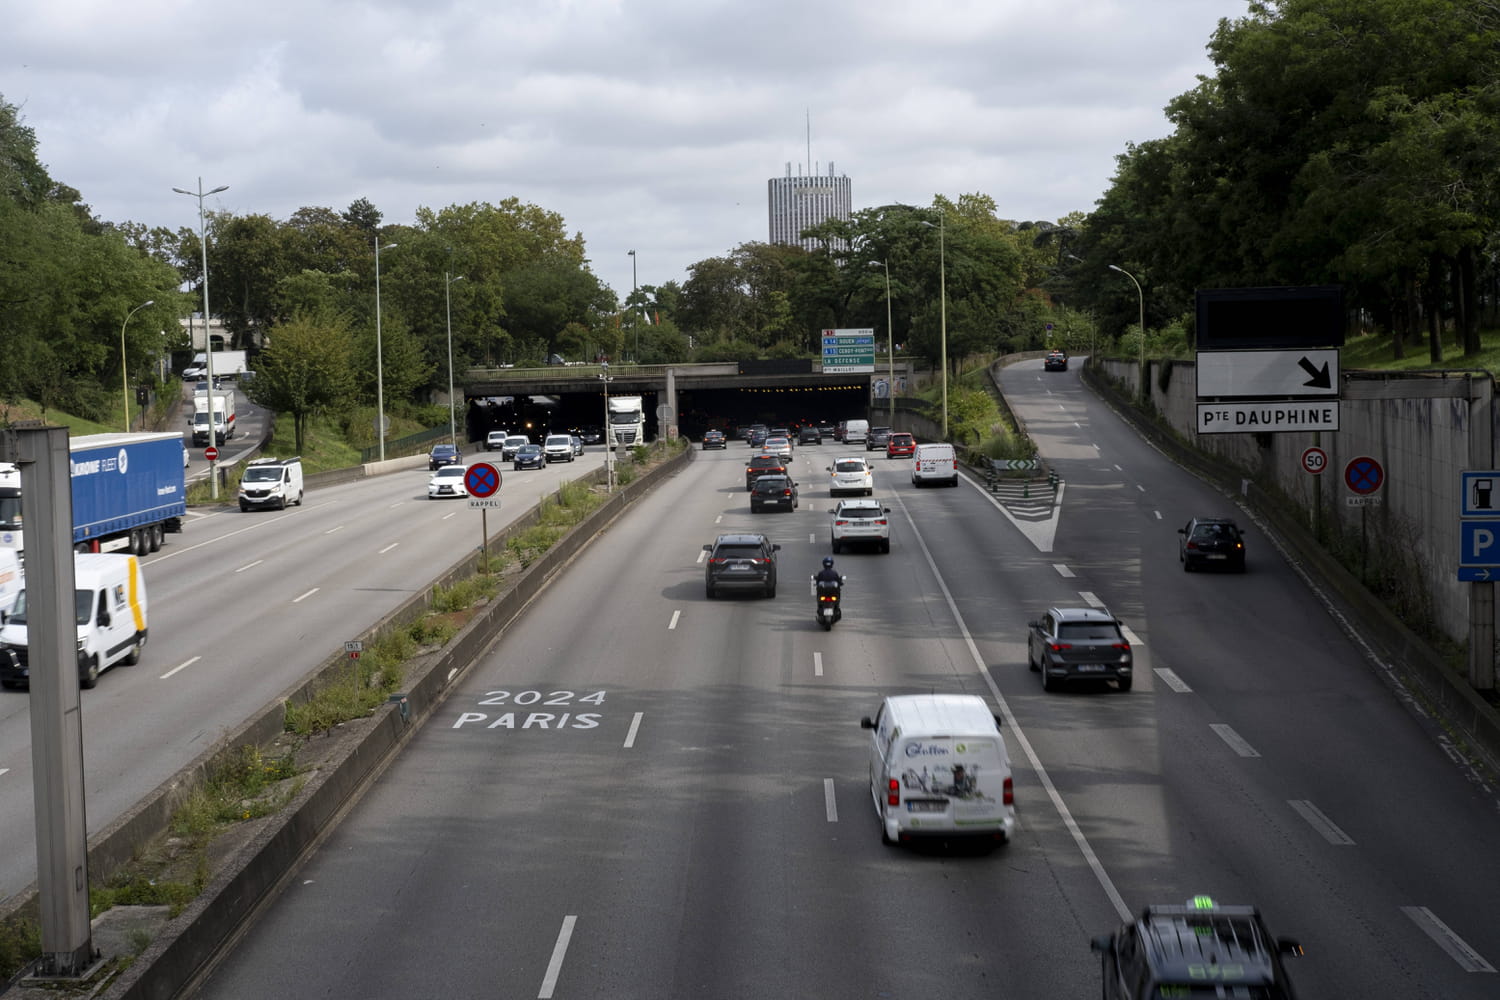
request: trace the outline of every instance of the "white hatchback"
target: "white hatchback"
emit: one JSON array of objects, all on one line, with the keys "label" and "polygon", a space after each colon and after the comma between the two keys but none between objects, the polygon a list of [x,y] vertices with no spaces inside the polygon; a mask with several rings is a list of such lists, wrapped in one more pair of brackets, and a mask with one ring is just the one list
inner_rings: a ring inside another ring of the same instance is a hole
[{"label": "white hatchback", "polygon": [[869,497],[873,492],[873,476],[867,459],[862,456],[843,456],[835,459],[833,465],[826,467],[831,474],[830,485],[830,495],[837,496],[844,494],[862,494]]},{"label": "white hatchback", "polygon": [[840,553],[848,545],[867,544],[883,553],[890,551],[889,509],[877,500],[862,498],[841,500],[837,504],[831,517],[831,548],[834,553]]}]

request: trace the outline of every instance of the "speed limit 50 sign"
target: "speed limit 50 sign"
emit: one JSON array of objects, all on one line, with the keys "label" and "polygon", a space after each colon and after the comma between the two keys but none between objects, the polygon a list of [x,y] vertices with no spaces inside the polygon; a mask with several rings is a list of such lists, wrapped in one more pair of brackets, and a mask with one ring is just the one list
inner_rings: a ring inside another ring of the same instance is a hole
[{"label": "speed limit 50 sign", "polygon": [[1316,447],[1310,447],[1303,451],[1301,457],[1301,465],[1304,471],[1313,475],[1320,475],[1327,467],[1328,457],[1325,451]]}]

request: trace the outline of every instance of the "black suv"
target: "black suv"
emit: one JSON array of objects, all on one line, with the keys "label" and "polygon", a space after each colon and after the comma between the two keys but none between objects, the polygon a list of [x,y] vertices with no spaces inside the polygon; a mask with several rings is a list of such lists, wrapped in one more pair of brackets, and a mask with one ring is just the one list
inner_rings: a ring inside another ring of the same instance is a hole
[{"label": "black suv", "polygon": [[1186,905],[1148,907],[1137,919],[1121,927],[1116,933],[1092,939],[1092,949],[1102,955],[1104,1000],[1154,1000],[1161,997],[1251,997],[1260,1000],[1294,1000],[1295,995],[1281,958],[1304,954],[1300,945],[1290,938],[1272,938],[1254,906],[1219,906],[1209,897],[1197,897]]},{"label": "black suv", "polygon": [[1063,681],[1093,679],[1115,680],[1122,693],[1131,690],[1133,661],[1131,646],[1123,634],[1121,622],[1107,611],[1093,608],[1054,608],[1048,609],[1040,619],[1029,622],[1028,645],[1028,666],[1033,671],[1041,671],[1043,690],[1054,691]]},{"label": "black suv", "polygon": [[822,433],[819,427],[815,425],[808,424],[800,427],[798,431],[798,444],[821,444],[822,438]]},{"label": "black suv", "polygon": [[746,490],[751,489],[759,477],[766,475],[774,475],[787,476],[788,472],[784,459],[777,455],[762,454],[752,457],[746,468]]},{"label": "black suv", "polygon": [[766,509],[783,509],[789,512],[794,511],[798,506],[798,485],[787,475],[761,475],[751,487],[749,492],[751,513],[758,513]]},{"label": "black suv", "polygon": [[1243,573],[1246,568],[1244,538],[1233,520],[1220,517],[1206,517],[1191,519],[1183,528],[1179,528],[1179,558],[1185,572],[1201,567],[1218,566]]},{"label": "black suv", "polygon": [[726,534],[718,536],[714,543],[702,547],[709,555],[705,564],[705,590],[707,598],[712,599],[725,589],[754,589],[769,598],[775,598],[777,574],[775,553],[781,545],[772,543],[764,534]]}]

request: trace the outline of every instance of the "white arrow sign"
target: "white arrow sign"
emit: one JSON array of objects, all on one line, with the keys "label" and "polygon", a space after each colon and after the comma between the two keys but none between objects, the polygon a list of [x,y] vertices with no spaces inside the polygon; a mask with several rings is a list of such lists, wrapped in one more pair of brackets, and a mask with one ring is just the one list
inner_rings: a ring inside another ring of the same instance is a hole
[{"label": "white arrow sign", "polygon": [[1339,351],[1335,349],[1232,351],[1199,351],[1196,356],[1197,395],[1199,399],[1247,399],[1271,397],[1337,397],[1339,393]]}]

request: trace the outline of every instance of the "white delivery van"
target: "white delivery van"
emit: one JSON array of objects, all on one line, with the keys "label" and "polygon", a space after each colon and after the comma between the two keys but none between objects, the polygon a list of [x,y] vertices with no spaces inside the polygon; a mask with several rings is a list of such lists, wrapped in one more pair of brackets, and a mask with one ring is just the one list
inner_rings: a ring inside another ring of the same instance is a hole
[{"label": "white delivery van", "polygon": [[1012,770],[998,719],[983,700],[975,695],[895,695],[885,698],[875,718],[863,717],[861,726],[872,731],[868,750],[870,790],[884,840],[887,844],[922,838],[980,837],[1004,844],[1013,834],[1015,822]]},{"label": "white delivery van", "polygon": [[[135,555],[82,553],[74,555],[75,591],[75,619],[77,630],[77,659],[80,687],[94,688],[101,672],[117,664],[133,665],[138,663],[147,638],[147,597],[140,564]],[[29,683],[26,590],[21,591],[4,626],[0,628],[0,643],[15,652],[16,658],[0,658],[0,684],[7,688]]]},{"label": "white delivery van", "polygon": [[868,437],[869,429],[869,424],[867,420],[859,419],[853,419],[845,421],[842,442],[846,444],[864,444]]},{"label": "white delivery van", "polygon": [[268,457],[248,462],[241,477],[238,499],[240,510],[245,512],[255,508],[269,508],[284,510],[290,505],[301,505],[304,493],[302,464],[299,457],[281,459]]},{"label": "white delivery van", "polygon": [[916,445],[914,450],[911,482],[917,487],[929,482],[941,482],[951,487],[956,487],[958,483],[958,473],[955,450],[951,444],[941,443],[926,443]]},{"label": "white delivery van", "polygon": [[2,624],[9,613],[14,602],[23,586],[23,581],[20,560],[16,550],[7,548],[0,548],[0,624]]}]

